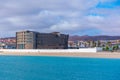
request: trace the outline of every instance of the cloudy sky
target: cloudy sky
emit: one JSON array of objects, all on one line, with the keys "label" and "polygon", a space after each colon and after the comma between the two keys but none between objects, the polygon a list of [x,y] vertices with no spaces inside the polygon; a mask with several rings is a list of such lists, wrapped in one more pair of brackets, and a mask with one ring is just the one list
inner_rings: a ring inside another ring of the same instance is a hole
[{"label": "cloudy sky", "polygon": [[67,33],[71,35],[119,35],[120,33],[120,0],[0,0],[0,37],[7,36],[14,36],[16,31],[25,30],[30,30],[42,32],[49,32],[58,31],[63,33]]}]

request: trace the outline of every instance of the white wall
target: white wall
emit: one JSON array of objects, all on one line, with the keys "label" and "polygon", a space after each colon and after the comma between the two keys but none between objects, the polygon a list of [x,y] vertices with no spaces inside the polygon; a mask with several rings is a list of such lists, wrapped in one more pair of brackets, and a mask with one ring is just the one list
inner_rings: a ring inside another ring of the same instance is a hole
[{"label": "white wall", "polygon": [[97,52],[102,52],[103,50],[103,48],[102,47],[98,47],[97,49],[96,47]]},{"label": "white wall", "polygon": [[52,51],[52,53],[57,52],[99,52],[103,50],[100,48],[81,48],[79,49],[0,49],[0,52],[47,52],[51,53]]}]

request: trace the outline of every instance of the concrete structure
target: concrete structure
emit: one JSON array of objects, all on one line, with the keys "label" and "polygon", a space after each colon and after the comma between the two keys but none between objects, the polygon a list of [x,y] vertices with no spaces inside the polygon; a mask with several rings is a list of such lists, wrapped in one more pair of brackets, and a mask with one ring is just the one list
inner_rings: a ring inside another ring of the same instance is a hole
[{"label": "concrete structure", "polygon": [[96,47],[96,42],[94,41],[81,41],[77,40],[79,41],[70,41],[68,42],[69,48],[91,48]]},{"label": "concrete structure", "polygon": [[35,49],[36,47],[36,32],[30,31],[23,31],[19,32],[16,32],[16,48],[19,49]]},{"label": "concrete structure", "polygon": [[63,34],[58,33],[60,32],[55,32],[51,33],[38,33],[37,35],[37,39],[36,37],[37,41],[37,49],[67,49],[68,47],[68,37],[70,36]]},{"label": "concrete structure", "polygon": [[63,34],[58,33],[60,32],[46,33],[42,33],[31,31],[20,31],[22,32],[17,32],[16,35],[16,45],[17,49],[67,49],[68,47],[68,37],[70,36]]},{"label": "concrete structure", "polygon": [[16,49],[16,45],[14,44],[12,44],[0,43],[0,49]]},{"label": "concrete structure", "polygon": [[32,53],[34,52],[39,53],[43,53],[41,52],[45,53],[43,52],[51,53],[55,53],[59,52],[63,53],[61,52],[66,53],[75,53],[86,52],[84,53],[89,52],[87,53],[93,52],[91,53],[101,52],[102,50],[102,48],[98,48],[94,47],[96,48],[88,48],[74,49],[59,49],[61,50],[55,49],[36,49],[38,50],[32,49],[1,49],[0,52],[9,52],[7,53],[12,52],[18,52],[22,54],[21,52],[25,52]]}]

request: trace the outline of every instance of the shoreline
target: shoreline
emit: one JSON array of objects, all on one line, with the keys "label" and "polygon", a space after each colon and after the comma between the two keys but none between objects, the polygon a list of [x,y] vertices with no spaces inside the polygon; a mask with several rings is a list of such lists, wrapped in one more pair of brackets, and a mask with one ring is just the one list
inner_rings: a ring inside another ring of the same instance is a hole
[{"label": "shoreline", "polygon": [[120,52],[98,52],[94,53],[88,52],[90,53],[78,52],[67,52],[69,53],[65,52],[66,53],[62,52],[53,52],[55,53],[47,52],[0,52],[0,55],[7,56],[48,56],[55,57],[53,56],[58,57],[76,57],[80,58],[78,57],[83,58],[107,58],[120,59]]}]

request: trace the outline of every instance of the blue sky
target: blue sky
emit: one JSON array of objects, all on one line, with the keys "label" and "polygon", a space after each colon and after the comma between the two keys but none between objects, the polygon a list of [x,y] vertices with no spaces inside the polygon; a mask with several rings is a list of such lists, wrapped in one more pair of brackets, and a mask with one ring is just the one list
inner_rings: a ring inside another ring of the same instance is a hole
[{"label": "blue sky", "polygon": [[0,37],[9,36],[15,36],[15,32],[17,31],[26,30],[30,30],[42,32],[49,32],[58,31],[62,33],[66,33],[72,35],[119,35],[120,33],[120,0],[70,0],[34,0],[36,1],[32,0],[0,0]]}]

